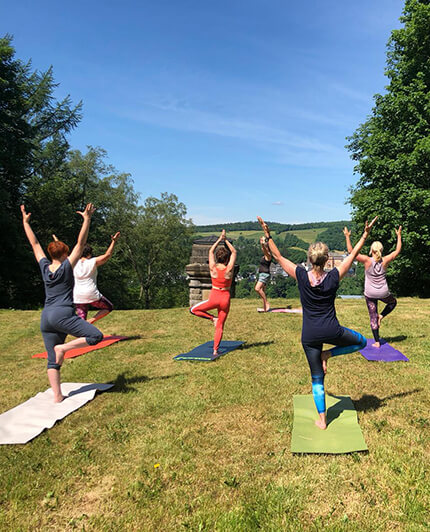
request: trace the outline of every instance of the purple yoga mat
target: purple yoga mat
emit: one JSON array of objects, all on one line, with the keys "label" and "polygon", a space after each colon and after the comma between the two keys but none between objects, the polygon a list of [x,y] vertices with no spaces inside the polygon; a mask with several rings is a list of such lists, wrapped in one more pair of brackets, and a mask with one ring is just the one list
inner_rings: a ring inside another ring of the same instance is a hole
[{"label": "purple yoga mat", "polygon": [[373,338],[371,339],[367,339],[367,346],[360,351],[363,357],[370,361],[383,361],[387,362],[398,361],[410,361],[404,354],[397,350],[388,343],[381,339],[381,348],[372,347],[372,345],[375,341]]}]

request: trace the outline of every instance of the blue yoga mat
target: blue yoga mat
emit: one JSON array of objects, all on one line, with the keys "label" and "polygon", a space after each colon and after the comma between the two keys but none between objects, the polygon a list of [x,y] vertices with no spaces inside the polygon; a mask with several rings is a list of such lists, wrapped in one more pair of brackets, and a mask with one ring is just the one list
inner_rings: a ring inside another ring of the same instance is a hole
[{"label": "blue yoga mat", "polygon": [[209,341],[205,343],[196,347],[187,353],[180,354],[174,357],[174,360],[208,361],[213,361],[217,359],[221,356],[241,346],[245,342],[239,341],[222,341],[218,349],[218,355],[214,357],[213,354],[213,341]]}]

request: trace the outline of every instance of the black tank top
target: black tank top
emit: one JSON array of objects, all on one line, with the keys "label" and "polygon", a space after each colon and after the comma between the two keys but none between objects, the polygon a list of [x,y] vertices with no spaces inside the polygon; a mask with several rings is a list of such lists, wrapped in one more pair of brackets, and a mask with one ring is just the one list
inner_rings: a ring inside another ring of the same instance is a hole
[{"label": "black tank top", "polygon": [[265,259],[264,255],[261,259],[259,267],[259,273],[270,273],[270,265],[272,261],[270,259],[269,261]]}]

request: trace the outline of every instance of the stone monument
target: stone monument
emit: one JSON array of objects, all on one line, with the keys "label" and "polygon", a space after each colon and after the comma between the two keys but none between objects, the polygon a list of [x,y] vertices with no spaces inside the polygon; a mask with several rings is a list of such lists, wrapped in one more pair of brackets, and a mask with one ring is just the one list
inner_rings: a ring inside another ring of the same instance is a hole
[{"label": "stone monument", "polygon": [[[190,263],[186,267],[186,272],[189,278],[190,293],[189,297],[190,307],[209,298],[209,294],[212,285],[209,267],[209,260],[208,256],[210,247],[215,243],[218,237],[214,235],[197,238],[193,243]],[[236,264],[234,269],[232,285],[230,291],[232,298],[235,294],[235,279],[240,267]],[[226,245],[221,243],[220,245]]]}]

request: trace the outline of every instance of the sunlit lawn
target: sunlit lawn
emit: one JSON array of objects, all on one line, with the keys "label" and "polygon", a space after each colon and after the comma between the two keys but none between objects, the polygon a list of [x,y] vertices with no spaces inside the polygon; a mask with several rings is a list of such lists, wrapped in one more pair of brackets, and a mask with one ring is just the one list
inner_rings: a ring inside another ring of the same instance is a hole
[{"label": "sunlit lawn", "polygon": [[[191,316],[187,309],[144,311],[117,311],[99,323],[106,334],[140,335],[139,339],[124,342],[65,362],[62,373],[64,382],[115,382],[113,390],[100,395],[25,446],[0,446],[0,530],[271,530],[352,530],[357,531],[428,530],[430,501],[430,430],[428,388],[430,380],[429,300],[401,299],[394,313],[383,324],[383,334],[410,358],[410,363],[372,363],[355,353],[329,362],[327,393],[350,395],[354,401],[369,452],[346,455],[292,455],[289,451],[293,418],[292,395],[310,393],[309,370],[299,341],[301,317],[297,315],[256,313],[257,300],[233,300],[224,339],[246,341],[245,348],[237,350],[212,363],[175,362],[171,357],[211,338],[214,330],[209,322]],[[0,311],[0,337],[2,362],[0,412],[19,404],[47,387],[45,361],[30,359],[30,355],[43,349],[39,328],[40,312]],[[364,301],[338,301],[338,313],[343,324],[369,334],[368,319]],[[298,304],[297,300],[273,301],[273,305]]]}]

